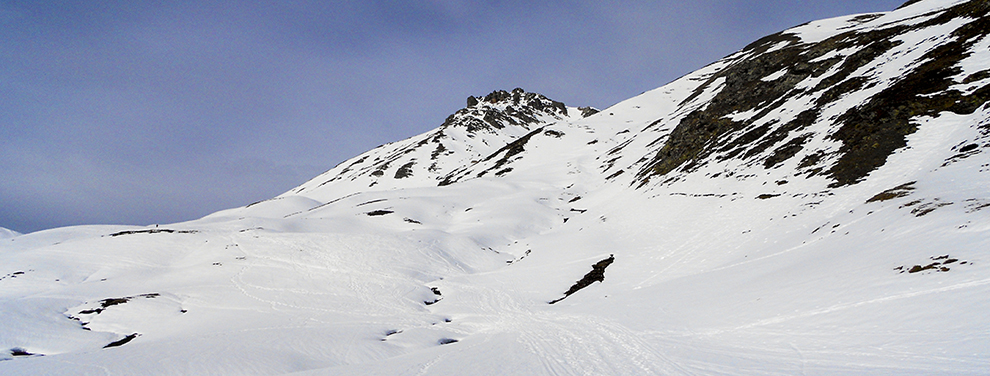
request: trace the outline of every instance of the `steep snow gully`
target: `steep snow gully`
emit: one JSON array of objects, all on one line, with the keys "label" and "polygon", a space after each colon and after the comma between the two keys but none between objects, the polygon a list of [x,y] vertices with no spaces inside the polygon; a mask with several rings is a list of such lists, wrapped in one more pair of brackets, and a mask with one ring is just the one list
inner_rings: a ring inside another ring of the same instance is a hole
[{"label": "steep snow gully", "polygon": [[812,22],[763,38],[740,51],[669,84],[601,110],[574,107],[519,89],[470,98],[435,130],[368,151],[275,198],[185,222],[152,227],[77,226],[24,234],[0,231],[0,374],[600,375],[692,374],[987,374],[990,370],[990,148],[990,1],[921,0],[886,13],[854,15]]}]

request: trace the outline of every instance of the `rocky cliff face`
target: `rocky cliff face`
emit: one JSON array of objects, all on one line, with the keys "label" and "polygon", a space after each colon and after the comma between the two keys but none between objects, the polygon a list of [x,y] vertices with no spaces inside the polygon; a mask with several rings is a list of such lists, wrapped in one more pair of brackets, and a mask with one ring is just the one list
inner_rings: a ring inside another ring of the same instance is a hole
[{"label": "rocky cliff face", "polygon": [[[986,50],[990,5],[982,1],[952,3],[943,8],[913,11],[910,2],[892,14],[866,14],[813,23],[766,37],[720,62],[680,104],[684,114],[659,120],[656,125],[677,124],[657,145],[649,161],[637,173],[643,183],[653,180],[669,181],[679,172],[693,172],[703,165],[733,159],[770,169],[785,165],[805,178],[823,174],[832,180],[831,187],[855,184],[886,162],[893,151],[907,146],[906,137],[917,130],[917,119],[948,113],[970,115],[990,98],[990,83],[983,59]],[[822,33],[829,26],[833,32]]]}]

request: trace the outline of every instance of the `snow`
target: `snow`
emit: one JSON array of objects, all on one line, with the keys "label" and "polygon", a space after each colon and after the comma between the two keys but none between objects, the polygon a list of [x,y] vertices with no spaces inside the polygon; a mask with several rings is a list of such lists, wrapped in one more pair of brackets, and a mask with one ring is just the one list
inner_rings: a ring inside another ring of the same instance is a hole
[{"label": "snow", "polygon": [[0,239],[7,239],[15,237],[21,235],[20,233],[4,228],[0,227]]},{"label": "snow", "polygon": [[761,79],[761,80],[769,82],[774,81],[786,75],[787,71],[788,70],[781,70]]},{"label": "snow", "polygon": [[820,42],[841,32],[858,31],[868,29],[883,29],[898,25],[910,26],[919,24],[937,17],[939,11],[967,2],[967,0],[926,0],[889,12],[881,13],[850,15],[815,21],[785,31],[785,33],[796,35],[805,43],[815,43]]},{"label": "snow", "polygon": [[[76,226],[21,235],[0,241],[0,374],[250,374],[351,375],[802,374],[985,374],[990,356],[990,262],[985,251],[990,247],[990,162],[984,148],[990,111],[986,105],[973,113],[917,117],[907,144],[860,183],[832,189],[826,176],[797,176],[797,165],[804,155],[837,149],[832,119],[897,80],[896,71],[915,67],[918,53],[945,42],[946,28],[927,28],[903,37],[905,50],[882,57],[859,73],[879,84],[838,99],[801,133],[812,133],[800,154],[769,170],[753,160],[710,158],[695,171],[637,189],[636,175],[686,115],[707,105],[725,84],[711,76],[743,57],[738,54],[584,119],[571,107],[567,116],[541,118],[539,123],[487,134],[447,129],[440,140],[451,152],[431,160],[437,130],[371,150],[271,200],[215,213],[195,221],[151,226]],[[732,119],[786,122],[818,98],[804,94],[763,115],[754,111],[735,113]],[[597,262],[612,256],[603,279],[550,306]],[[919,16],[955,2],[928,0],[867,22]],[[500,161],[502,146],[532,134],[519,153],[503,161],[504,174],[486,173]],[[805,29],[842,31],[850,17],[804,25],[801,38],[824,38]],[[411,161],[436,161],[435,171],[418,164],[411,178],[393,178],[398,167]],[[965,73],[985,69],[984,53],[963,60]],[[871,201],[878,194],[906,184],[912,187],[904,196]],[[381,177],[372,177],[377,161],[392,160]],[[905,271],[937,262],[947,270]],[[439,179],[455,172],[461,179],[440,187]],[[133,340],[118,347],[103,347],[133,334]]]},{"label": "snow", "polygon": [[[971,55],[966,57],[959,65],[962,71],[956,78],[955,81],[960,82],[966,78],[983,70],[990,65],[990,38],[984,36],[973,46]],[[978,89],[990,82],[990,78],[986,78],[968,83],[963,83],[950,87],[950,89],[958,90],[966,95],[970,95]]]},{"label": "snow", "polygon": [[837,31],[853,29],[857,24],[854,20],[861,15],[850,15],[815,21],[788,30],[783,33],[795,35],[800,38],[803,43],[817,43],[825,40],[837,34]]}]

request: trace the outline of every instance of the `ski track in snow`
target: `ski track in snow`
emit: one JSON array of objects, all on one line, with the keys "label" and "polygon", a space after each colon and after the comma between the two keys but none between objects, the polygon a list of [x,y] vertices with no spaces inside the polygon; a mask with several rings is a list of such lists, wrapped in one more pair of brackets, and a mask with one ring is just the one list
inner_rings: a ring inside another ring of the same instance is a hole
[{"label": "ski track in snow", "polygon": [[[966,288],[986,285],[990,284],[990,279],[969,282],[938,288],[899,294],[863,301],[852,303],[845,303],[811,311],[793,315],[787,315],[759,321],[734,328],[730,330],[740,330],[760,326],[764,326],[801,318],[830,313],[837,311],[858,307],[865,305],[910,298],[922,295],[933,294]],[[725,332],[725,330],[718,330],[702,333],[702,335],[710,336]]]},{"label": "ski track in snow", "polygon": [[[640,334],[598,317],[572,315],[526,308],[503,291],[465,286],[459,286],[470,290],[460,292],[483,300],[472,301],[470,306],[476,311],[469,314],[472,332],[490,334],[494,332],[516,334],[518,343],[533,354],[537,354],[546,375],[642,374],[689,374],[686,370],[662,355],[657,346],[644,339]],[[443,354],[425,363],[422,374],[435,364],[443,361],[449,354]],[[615,359],[624,359],[620,364]]]}]

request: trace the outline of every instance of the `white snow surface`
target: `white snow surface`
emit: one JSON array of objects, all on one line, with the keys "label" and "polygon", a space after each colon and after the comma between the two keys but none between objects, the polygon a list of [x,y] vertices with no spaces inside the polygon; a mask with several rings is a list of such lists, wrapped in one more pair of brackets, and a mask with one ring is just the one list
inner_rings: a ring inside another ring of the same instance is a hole
[{"label": "white snow surface", "polygon": [[[706,105],[724,85],[707,79],[741,57],[733,56],[586,118],[570,107],[567,116],[542,116],[539,123],[478,133],[442,128],[367,152],[276,198],[183,223],[147,226],[75,226],[0,239],[0,375],[44,374],[555,375],[988,374],[990,355],[990,159],[986,152],[990,107],[965,115],[950,113],[913,118],[919,129],[879,168],[857,184],[830,189],[828,178],[796,176],[798,160],[817,150],[835,150],[834,124],[819,120],[805,131],[814,133],[801,153],[773,169],[739,159],[712,159],[692,173],[673,171],[678,179],[638,187],[637,173],[685,115]],[[821,117],[831,118],[885,88],[920,57],[908,53],[881,57],[867,74],[876,84],[837,100]],[[877,28],[908,21],[959,2],[927,0],[871,20]],[[797,97],[772,112],[735,114],[732,118],[787,122],[816,98]],[[828,20],[793,29],[805,39],[844,32],[849,22]],[[599,262],[612,256],[603,279],[551,305]],[[946,29],[930,28],[902,38],[923,51],[945,42]],[[988,69],[984,53],[963,61],[965,73]],[[411,177],[395,178],[399,167],[412,162]],[[131,341],[108,349],[103,347],[131,336]],[[900,192],[872,202],[882,192]]]},{"label": "white snow surface", "polygon": [[7,228],[0,227],[0,239],[7,239],[15,237],[21,235],[21,234],[15,231],[7,229]]}]

